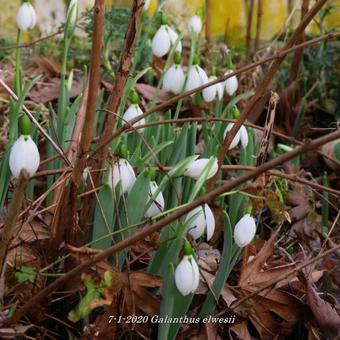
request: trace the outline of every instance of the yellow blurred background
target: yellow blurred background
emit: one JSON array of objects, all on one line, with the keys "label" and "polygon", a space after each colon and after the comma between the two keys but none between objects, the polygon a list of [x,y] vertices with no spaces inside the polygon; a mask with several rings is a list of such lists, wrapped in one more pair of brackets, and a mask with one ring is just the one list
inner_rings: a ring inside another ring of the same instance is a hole
[{"label": "yellow blurred background", "polygon": [[[248,8],[251,0],[210,0],[211,6],[211,32],[213,36],[226,33],[229,42],[235,42],[244,41],[246,26]],[[300,17],[301,0],[263,0],[263,13],[261,35],[262,40],[270,39],[284,27],[288,25],[293,28],[297,25]],[[64,0],[31,0],[37,10],[39,29],[44,33],[48,33],[53,32],[64,19],[66,7]],[[163,8],[170,16],[176,25],[177,30],[182,29],[186,24],[188,18],[195,13],[202,10],[203,0],[168,0],[163,2]],[[15,15],[21,0],[0,0],[2,7],[0,14],[0,35],[6,35],[11,37],[15,35]],[[329,0],[325,6],[330,5],[334,7],[326,18],[325,25],[325,29],[334,28],[339,27],[340,17],[340,0]],[[121,6],[129,6],[132,0],[107,0],[108,5],[114,4]],[[82,10],[92,6],[94,0],[79,0],[79,5]],[[255,0],[254,16],[252,26],[252,35],[255,36],[256,24],[257,0]],[[151,0],[151,4],[148,11],[151,15],[156,9],[158,4],[157,0]],[[309,32],[319,33],[315,22],[308,27]],[[293,11],[294,13],[289,21],[286,20]],[[311,0],[311,6],[315,1]]]}]

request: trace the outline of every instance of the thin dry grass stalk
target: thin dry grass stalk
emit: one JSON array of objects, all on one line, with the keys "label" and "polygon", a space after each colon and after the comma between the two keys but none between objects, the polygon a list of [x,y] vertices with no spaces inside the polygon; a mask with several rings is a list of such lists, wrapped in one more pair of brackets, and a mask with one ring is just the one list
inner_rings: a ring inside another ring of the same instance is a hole
[{"label": "thin dry grass stalk", "polygon": [[246,63],[247,65],[250,61],[251,53],[251,37],[252,23],[254,8],[254,0],[250,0],[247,22],[246,39]]},{"label": "thin dry grass stalk", "polygon": [[257,17],[256,32],[256,36],[254,50],[254,54],[255,56],[258,50],[259,50],[261,35],[262,20],[263,14],[263,4],[262,0],[258,0],[257,9]]},{"label": "thin dry grass stalk", "polygon": [[77,266],[63,276],[57,279],[34,296],[15,312],[13,316],[5,320],[6,324],[13,324],[20,320],[25,314],[29,312],[32,307],[40,303],[52,292],[61,285],[66,283],[67,281],[92,267],[97,263],[118,252],[131,246],[137,242],[144,239],[154,233],[159,232],[162,228],[186,214],[193,209],[203,204],[211,201],[220,195],[242,184],[251,179],[257,178],[261,174],[278,166],[302,154],[315,149],[328,142],[340,137],[340,130],[317,139],[298,147],[292,151],[274,159],[239,177],[230,181],[223,185],[199,197],[191,203],[182,207],[171,214],[163,218],[152,225],[147,225],[128,238],[102,251],[89,260]]}]

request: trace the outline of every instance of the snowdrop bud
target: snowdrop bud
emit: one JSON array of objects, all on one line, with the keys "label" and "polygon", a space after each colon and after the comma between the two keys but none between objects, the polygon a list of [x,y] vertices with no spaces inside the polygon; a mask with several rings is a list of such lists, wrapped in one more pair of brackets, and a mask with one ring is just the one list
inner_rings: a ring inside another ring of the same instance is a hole
[{"label": "snowdrop bud", "polygon": [[184,297],[190,294],[195,292],[198,287],[199,283],[199,269],[195,259],[192,255],[185,255],[176,268],[175,273],[175,283],[178,290]]},{"label": "snowdrop bud", "polygon": [[182,90],[184,85],[185,79],[185,77],[183,69],[182,69],[181,65],[178,65],[174,64],[165,72],[163,82],[163,89],[169,92],[171,92],[175,94],[179,94]]},{"label": "snowdrop bud", "polygon": [[[153,54],[157,56],[158,57],[162,57],[169,53],[171,47],[176,41],[178,37],[178,35],[172,28],[167,25],[161,25],[152,40],[152,48]],[[180,53],[182,50],[182,46],[180,41],[179,41],[176,48],[176,51]]]},{"label": "snowdrop bud", "polygon": [[131,190],[132,186],[133,186],[136,179],[136,177],[133,169],[129,162],[126,159],[120,158],[115,163],[112,169],[111,167],[109,173],[109,178],[108,180],[109,184],[112,188],[116,187],[119,182],[121,182],[122,192],[125,193]]},{"label": "snowdrop bud", "polygon": [[11,149],[9,159],[9,166],[12,173],[14,177],[19,177],[21,170],[24,169],[28,172],[30,176],[33,176],[37,170],[39,166],[40,161],[40,157],[38,149],[35,143],[32,139],[30,135],[21,135],[14,143]]},{"label": "snowdrop bud", "polygon": [[[238,87],[238,81],[236,76],[233,76],[229,78],[224,82],[225,89],[228,95],[231,96],[237,91]],[[225,75],[230,73],[233,71],[229,70]]]},{"label": "snowdrop bud", "polygon": [[19,9],[16,16],[16,21],[18,28],[22,31],[24,31],[28,29],[32,29],[35,25],[37,20],[36,15],[36,13],[32,5],[28,2],[24,2],[19,8]]},{"label": "snowdrop bud", "polygon": [[202,22],[200,17],[196,15],[190,18],[188,22],[188,27],[189,31],[195,33],[195,34],[199,34],[202,28]]},{"label": "snowdrop bud", "polygon": [[[196,180],[198,180],[207,166],[210,159],[206,158],[203,158],[195,160],[193,162],[189,164],[184,173],[184,175],[192,178]],[[217,173],[218,169],[217,159],[215,159],[212,165],[206,178],[206,179],[210,179],[211,178]]]},{"label": "snowdrop bud", "polygon": [[205,71],[197,64],[193,64],[189,69],[187,81],[185,89],[185,91],[189,91],[204,84],[208,82],[208,77]]},{"label": "snowdrop bud", "polygon": [[67,11],[65,29],[65,37],[67,37],[69,39],[73,35],[76,25],[78,10],[78,1],[76,0],[71,0]]},{"label": "snowdrop bud", "polygon": [[[241,140],[241,146],[244,148],[246,148],[248,144],[248,139],[249,141],[248,134],[246,128],[242,125],[241,127],[236,134],[229,147],[229,151],[230,150],[237,146]],[[233,128],[234,124],[235,123],[229,123],[224,133],[224,138],[226,138],[227,133]]]},{"label": "snowdrop bud", "polygon": [[[162,192],[159,192],[157,196],[145,214],[145,217],[153,217],[157,215],[164,210],[164,198]],[[151,181],[149,187],[149,198],[152,199],[152,197],[156,192],[158,190],[158,186],[155,181]]]},{"label": "snowdrop bud", "polygon": [[[129,106],[129,107],[125,112],[123,115],[122,119],[123,121],[123,125],[135,118],[140,116],[144,114],[143,113],[138,104],[133,104]],[[136,128],[140,126],[145,124],[145,120],[143,117],[142,119],[132,125],[132,126]],[[143,128],[142,128],[138,130],[141,132],[145,129]]]},{"label": "snowdrop bud", "polygon": [[188,222],[188,233],[196,240],[202,236],[206,231],[207,237],[207,241],[209,241],[213,235],[215,228],[215,219],[213,214],[209,206],[206,203],[204,206],[200,206],[194,209],[188,213],[184,222]]},{"label": "snowdrop bud", "polygon": [[[224,91],[222,83],[218,83],[204,89],[202,92],[203,96],[203,98],[206,102],[210,102],[214,100],[216,97],[217,94],[218,99],[222,99],[223,97],[223,93]],[[214,80],[217,79],[216,76],[211,76],[208,80],[209,82]]]},{"label": "snowdrop bud", "polygon": [[234,239],[236,244],[240,247],[244,247],[250,243],[254,239],[256,232],[256,226],[254,218],[252,217],[248,214],[246,214],[239,220],[234,229]]}]

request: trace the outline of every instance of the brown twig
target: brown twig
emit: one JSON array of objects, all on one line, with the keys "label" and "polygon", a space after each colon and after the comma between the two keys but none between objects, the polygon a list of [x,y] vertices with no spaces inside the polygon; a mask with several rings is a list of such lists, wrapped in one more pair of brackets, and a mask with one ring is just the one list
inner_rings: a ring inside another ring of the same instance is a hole
[{"label": "brown twig", "polygon": [[[119,107],[127,79],[128,79],[130,69],[140,20],[143,10],[145,0],[134,0],[128,27],[124,42],[119,65],[114,85],[112,91],[109,106],[109,110],[116,113]],[[114,129],[116,121],[116,115],[107,114],[105,120],[104,128],[99,140],[99,144],[103,147],[91,158],[91,167],[94,169],[99,169],[104,167],[107,156],[107,152],[108,150],[106,141],[110,140],[110,138]],[[84,225],[87,224],[92,213],[93,205],[93,195],[87,195],[84,200],[80,218],[80,224],[84,229]],[[95,188],[99,186],[101,177],[98,173],[93,178]],[[88,189],[92,189],[90,185]]]},{"label": "brown twig", "polygon": [[32,307],[38,304],[49,294],[62,284],[63,284],[75,276],[80,274],[90,268],[98,262],[101,261],[147,237],[156,232],[158,232],[165,226],[171,223],[195,208],[205,203],[209,202],[220,195],[251,179],[258,177],[262,173],[269,170],[294,158],[299,155],[315,149],[328,142],[336,139],[340,137],[340,130],[314,140],[299,147],[294,150],[272,160],[253,170],[214,189],[199,197],[191,203],[182,207],[176,211],[160,220],[152,225],[147,225],[136,232],[128,238],[102,251],[91,259],[77,266],[63,276],[57,279],[34,296],[15,312],[13,316],[5,320],[6,324],[13,324],[20,320]]},{"label": "brown twig", "polygon": [[252,23],[254,8],[254,0],[250,0],[250,4],[249,6],[247,22],[246,37],[246,63],[247,65],[250,61],[251,51],[251,37]]},{"label": "brown twig", "polygon": [[[195,93],[199,92],[208,87],[221,82],[235,75],[238,75],[246,72],[258,66],[283,57],[288,54],[293,52],[299,49],[314,45],[322,41],[332,39],[336,37],[340,36],[340,32],[332,32],[317,38],[307,41],[306,42],[287,49],[283,51],[276,52],[273,56],[268,57],[243,67],[225,75],[219,77],[215,80],[209,82],[191,90],[183,93],[179,95],[173,97],[149,110],[143,114],[131,120],[130,123],[133,124],[148,116],[153,113],[161,111],[167,108],[178,101],[190,96]],[[124,126],[109,135],[105,140],[101,141],[93,152],[88,156],[91,158],[98,153],[110,143],[110,142],[129,128],[126,126]]]},{"label": "brown twig", "polygon": [[[88,89],[85,115],[78,121],[73,133],[75,142],[69,150],[70,155],[77,151],[77,157],[72,171],[70,183],[62,189],[58,196],[58,205],[52,222],[51,231],[51,236],[49,250],[49,259],[54,258],[57,250],[64,237],[66,224],[69,224],[68,232],[66,236],[67,242],[77,245],[82,245],[87,234],[85,230],[79,230],[77,222],[77,193],[81,180],[82,174],[87,162],[87,153],[90,149],[95,118],[96,113],[97,99],[100,83],[100,76],[101,54],[103,41],[105,8],[105,0],[96,0],[93,10],[94,14],[94,24],[91,54],[91,64],[88,83]],[[81,134],[79,146],[76,142],[79,139],[80,129]],[[85,120],[86,124],[82,124]]]},{"label": "brown twig", "polygon": [[258,50],[259,50],[261,35],[262,20],[263,12],[263,4],[262,0],[258,0],[257,7],[257,19],[256,32],[256,36],[254,50],[254,54],[255,56]]},{"label": "brown twig", "polygon": [[3,46],[0,47],[0,51],[9,50],[11,49],[26,48],[33,46],[38,43],[49,39],[62,33],[63,33],[64,30],[61,26],[57,31],[49,35],[38,39],[29,43],[21,44],[19,45]]},{"label": "brown twig", "polygon": [[[275,59],[265,76],[261,81],[254,95],[248,103],[241,115],[225,138],[222,145],[219,150],[218,155],[218,164],[219,170],[223,163],[228,149],[230,145],[236,134],[244,122],[247,118],[249,114],[261,99],[271,82],[273,78],[280,66],[284,59],[284,55],[276,59]],[[294,45],[301,34],[312,20],[327,0],[318,0],[315,4],[300,23],[292,36],[280,51],[279,53],[284,51],[290,48]],[[218,176],[218,172],[214,177],[209,180],[208,189],[213,188],[216,182]]]},{"label": "brown twig", "polygon": [[210,44],[211,40],[211,0],[206,0],[205,3],[205,35],[207,42],[208,46]]}]

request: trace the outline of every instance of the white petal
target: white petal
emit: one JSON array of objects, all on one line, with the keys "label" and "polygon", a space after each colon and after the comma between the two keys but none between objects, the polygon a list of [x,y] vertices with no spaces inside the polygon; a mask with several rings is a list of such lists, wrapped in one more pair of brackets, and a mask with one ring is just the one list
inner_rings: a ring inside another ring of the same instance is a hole
[{"label": "white petal", "polygon": [[[162,192],[159,192],[155,200],[151,205],[145,214],[145,217],[153,217],[157,215],[164,210],[164,198]],[[149,198],[151,199],[154,194],[158,189],[158,184],[157,186],[156,182],[150,182],[149,193]]]},{"label": "white petal", "polygon": [[165,25],[162,25],[158,30],[152,40],[152,48],[153,54],[157,56],[158,57],[162,57],[168,53],[170,49],[171,45],[170,37],[166,29]]},{"label": "white petal", "polygon": [[[225,81],[225,88],[228,95],[231,96],[237,91],[238,87],[238,81],[236,76],[233,76],[229,78]],[[230,73],[232,72],[228,72],[225,74]]]},{"label": "white petal", "polygon": [[32,15],[30,7],[31,5],[28,3],[23,3],[19,8],[19,9],[16,16],[16,22],[19,29],[23,31],[27,30],[31,26],[32,22],[32,18],[31,15]]},{"label": "white petal", "polygon": [[192,283],[191,292],[193,293],[197,290],[199,283],[199,269],[196,260],[191,256],[192,276]]},{"label": "white petal", "polygon": [[241,218],[235,226],[234,231],[234,239],[236,244],[240,247],[244,247],[250,243],[253,239],[255,237],[256,231],[256,226],[254,218],[252,217],[248,214],[246,214]]},{"label": "white petal", "polygon": [[209,205],[205,204],[204,209],[206,221],[206,227],[207,241],[209,241],[213,235],[214,234],[215,226],[215,219],[211,209],[210,209]]},{"label": "white petal", "polygon": [[31,23],[29,28],[32,29],[33,29],[36,24],[37,20],[37,18],[35,10],[31,4],[28,4],[31,6],[29,6],[31,18]]},{"label": "white petal", "polygon": [[196,16],[193,16],[189,19],[188,26],[189,31],[194,32],[194,33],[199,34],[202,28],[202,22],[199,16],[194,15]]},{"label": "white petal", "polygon": [[[229,147],[229,151],[230,150],[237,146],[240,141],[240,129],[236,134],[231,143]],[[224,133],[224,138],[226,138],[227,133],[231,130],[234,125],[234,123],[229,123]]]},{"label": "white petal", "polygon": [[[140,108],[137,104],[133,104],[129,106],[129,107],[125,112],[123,115],[122,120],[123,118],[123,125],[135,118],[143,114],[142,110]],[[133,127],[138,127],[145,124],[145,120],[144,118],[133,124]],[[141,132],[145,129],[141,128],[143,129],[139,129],[140,133]]]},{"label": "white petal", "polygon": [[241,144],[243,148],[246,148],[248,144],[248,139],[249,141],[248,136],[247,129],[242,125],[240,129],[240,136]]},{"label": "white petal", "polygon": [[216,84],[217,90],[217,94],[219,100],[220,98],[220,101],[223,97],[224,92],[224,88],[222,83],[218,83]]},{"label": "white petal", "polygon": [[40,157],[38,149],[35,143],[30,136],[25,136],[21,135],[15,142],[12,147],[10,152],[9,161],[9,166],[12,173],[14,177],[19,177],[21,169],[25,169],[28,172],[30,176],[33,176],[37,170],[39,166],[40,161]]},{"label": "white petal", "polygon": [[125,159],[122,159],[122,158],[115,162],[113,169],[111,167],[109,174],[109,183],[112,187],[116,187],[119,182],[121,182],[121,185],[123,193],[130,191],[136,179],[136,177],[133,169],[129,162]]},{"label": "white petal", "polygon": [[201,78],[195,67],[196,66],[191,66],[189,70],[188,75],[187,82],[185,87],[185,91],[189,91],[201,85]]},{"label": "white petal", "polygon": [[196,268],[194,268],[190,262],[189,258],[191,258],[191,262],[194,261],[191,256],[184,256],[183,258],[177,266],[175,272],[175,280],[176,286],[179,292],[184,296],[188,295],[192,292],[197,280],[197,272]]},{"label": "white petal", "polygon": [[205,71],[198,65],[196,65],[196,68],[201,80],[200,86],[201,85],[202,85],[208,82],[208,77]]},{"label": "white petal", "polygon": [[[210,86],[206,88],[202,91],[203,97],[203,98],[206,102],[210,102],[214,100],[216,96],[217,92],[217,84]],[[209,80],[209,82],[216,79],[215,77],[210,77]]]},{"label": "white petal", "polygon": [[174,94],[178,94],[182,91],[185,79],[185,76],[182,67],[178,65],[172,65],[165,73],[163,81],[163,89],[169,92],[173,92]]},{"label": "white petal", "polygon": [[[174,45],[177,39],[178,39],[178,35],[171,27],[167,26],[167,32],[168,32],[171,44],[172,45]],[[175,50],[180,53],[182,52],[182,45],[180,40],[177,45]]]},{"label": "white petal", "polygon": [[190,221],[188,225],[188,233],[196,240],[201,237],[204,233],[206,228],[206,221],[202,206],[199,206],[188,213],[186,217],[185,222]]},{"label": "white petal", "polygon": [[[211,160],[207,158],[202,158],[196,160],[189,164],[189,165],[186,170],[185,169],[184,175],[192,178],[198,180],[208,164],[208,162]],[[209,179],[215,175],[218,169],[218,166],[216,158],[211,167],[207,177],[206,179]]]}]

